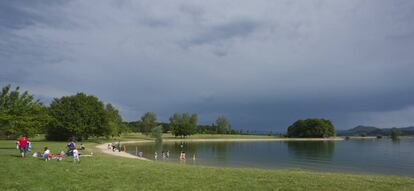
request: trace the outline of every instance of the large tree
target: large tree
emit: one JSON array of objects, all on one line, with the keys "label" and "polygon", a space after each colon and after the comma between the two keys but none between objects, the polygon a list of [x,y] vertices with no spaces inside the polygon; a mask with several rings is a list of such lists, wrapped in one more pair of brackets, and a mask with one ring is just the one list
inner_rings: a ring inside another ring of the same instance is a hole
[{"label": "large tree", "polygon": [[107,121],[107,126],[104,132],[105,136],[107,137],[112,136],[112,137],[116,136],[120,136],[123,133],[128,131],[128,129],[127,125],[123,123],[122,117],[119,115],[119,111],[111,104],[106,104],[105,109]]},{"label": "large tree", "polygon": [[312,119],[298,120],[290,126],[288,128],[288,137],[293,137],[314,138],[319,138],[330,137],[335,136],[336,132],[335,133],[335,128],[331,122],[330,120],[314,118]]},{"label": "large tree", "polygon": [[5,136],[8,138],[13,138],[20,135],[24,135],[31,136],[34,134],[43,132],[50,118],[47,114],[47,108],[41,104],[39,100],[34,100],[33,96],[26,91],[20,94],[19,87],[11,91],[11,85],[6,85],[8,86],[3,87],[0,96],[0,136]]},{"label": "large tree", "polygon": [[170,126],[172,130],[172,134],[175,136],[179,136],[184,137],[195,134],[197,131],[197,122],[198,118],[196,113],[191,115],[187,113],[180,114],[176,113],[171,117],[170,118]]},{"label": "large tree", "polygon": [[156,127],[157,125],[157,119],[156,114],[151,112],[147,112],[142,116],[138,123],[138,125],[140,129],[143,134],[148,135],[151,133],[152,129]]},{"label": "large tree", "polygon": [[225,134],[230,132],[230,124],[226,117],[222,116],[219,116],[216,120],[215,126],[216,128],[217,133],[220,134]]},{"label": "large tree", "polygon": [[67,140],[71,138],[74,138],[78,140],[87,139],[92,136],[107,136],[111,134],[111,130],[108,126],[107,114],[105,110],[104,105],[97,97],[78,92],[76,95],[70,96],[65,96],[59,99],[54,99],[50,106],[50,114],[53,118],[47,130],[47,139],[52,140]]}]

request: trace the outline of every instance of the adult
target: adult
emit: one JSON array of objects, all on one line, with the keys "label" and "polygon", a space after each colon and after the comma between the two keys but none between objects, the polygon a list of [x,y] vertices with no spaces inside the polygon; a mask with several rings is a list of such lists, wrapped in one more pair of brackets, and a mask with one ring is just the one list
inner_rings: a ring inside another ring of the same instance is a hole
[{"label": "adult", "polygon": [[73,156],[73,151],[76,147],[76,144],[73,139],[67,144],[68,149],[67,154],[69,156]]},{"label": "adult", "polygon": [[29,139],[25,136],[23,136],[18,139],[17,140],[19,149],[22,156],[22,158],[26,157],[26,153],[28,152],[29,143]]}]

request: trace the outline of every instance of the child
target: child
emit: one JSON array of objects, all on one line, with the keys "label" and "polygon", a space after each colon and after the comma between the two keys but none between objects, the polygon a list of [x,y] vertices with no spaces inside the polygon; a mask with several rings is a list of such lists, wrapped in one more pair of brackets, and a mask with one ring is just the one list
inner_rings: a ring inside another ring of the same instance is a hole
[{"label": "child", "polygon": [[156,151],[154,155],[155,160],[159,159],[158,158],[158,155]]},{"label": "child", "polygon": [[74,162],[80,162],[79,155],[79,153],[77,149],[75,148],[73,151]]},{"label": "child", "polygon": [[32,146],[32,144],[29,140],[28,142],[28,152],[31,152]]},{"label": "child", "polygon": [[49,159],[50,149],[49,151],[48,147],[46,147],[44,148],[43,159],[47,162]]}]

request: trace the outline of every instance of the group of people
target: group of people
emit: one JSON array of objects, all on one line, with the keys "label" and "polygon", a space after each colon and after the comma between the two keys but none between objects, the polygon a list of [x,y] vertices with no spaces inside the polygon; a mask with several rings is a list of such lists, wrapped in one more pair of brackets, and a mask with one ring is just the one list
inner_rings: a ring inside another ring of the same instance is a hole
[{"label": "group of people", "polygon": [[[41,158],[42,159],[46,161],[54,159],[60,161],[66,156],[73,156],[74,160],[74,162],[80,162],[79,158],[80,154],[79,150],[85,150],[85,146],[82,144],[77,148],[74,140],[71,140],[67,145],[68,150],[65,154],[64,150],[59,153],[52,153],[48,147],[44,147],[43,153],[39,152],[37,152],[33,153],[33,157]],[[16,143],[16,147],[20,152],[23,158],[27,157],[27,153],[31,151],[32,145],[28,137],[26,136],[22,136],[17,139]],[[91,157],[92,155],[94,153],[91,153]]]},{"label": "group of people", "polygon": [[121,147],[121,144],[119,140],[118,142],[114,142],[110,144],[108,144],[107,148],[109,149],[107,150],[112,150],[114,152],[117,150],[120,152],[125,150],[125,146],[123,147]]},{"label": "group of people", "polygon": [[[163,160],[168,159],[170,156],[170,152],[168,151],[162,151],[162,155],[161,155]],[[158,160],[158,154],[156,151],[154,154],[154,159],[157,160]]]}]

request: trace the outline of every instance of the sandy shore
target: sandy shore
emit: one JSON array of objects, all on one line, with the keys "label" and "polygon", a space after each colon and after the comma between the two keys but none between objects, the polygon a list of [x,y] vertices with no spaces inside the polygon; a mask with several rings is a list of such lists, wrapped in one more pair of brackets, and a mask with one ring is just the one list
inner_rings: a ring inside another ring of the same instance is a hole
[{"label": "sandy shore", "polygon": [[[345,139],[340,137],[336,137],[334,138],[280,138],[258,139],[206,139],[168,139],[162,141],[164,142],[247,142],[268,141],[341,141]],[[117,152],[119,151],[113,152],[112,150],[108,150],[107,145],[112,143],[104,143],[106,144],[101,144],[96,146],[102,153],[123,157],[128,158],[132,158],[141,160],[150,161],[152,161],[148,159],[143,157],[139,157],[129,153],[125,152]],[[124,141],[120,143],[123,144],[128,144],[145,143],[149,143],[154,141],[148,140],[140,140],[138,141]]]},{"label": "sandy shore", "polygon": [[[108,144],[112,144],[110,143],[104,143],[106,144],[102,144],[95,146],[102,152],[106,154],[123,157],[127,158],[131,158],[148,161],[152,161],[148,159],[143,157],[139,157],[126,152],[119,152],[117,151],[113,152],[113,151],[108,149]],[[153,142],[151,141],[144,140],[142,141],[129,141],[121,142],[121,144],[127,144],[138,143]]]}]

